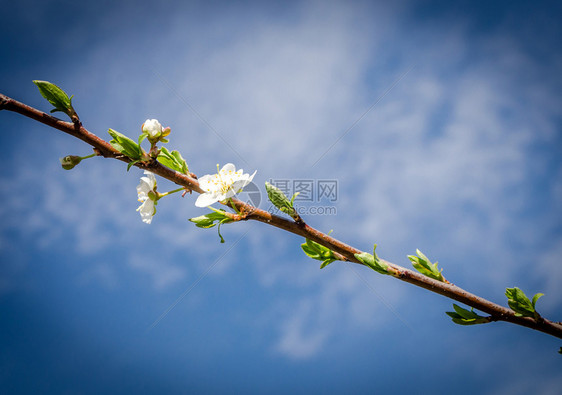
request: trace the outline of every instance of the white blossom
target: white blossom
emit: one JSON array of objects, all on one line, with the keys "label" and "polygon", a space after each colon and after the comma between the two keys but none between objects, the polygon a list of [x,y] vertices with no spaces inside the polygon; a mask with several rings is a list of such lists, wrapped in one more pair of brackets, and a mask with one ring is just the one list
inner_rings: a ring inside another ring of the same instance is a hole
[{"label": "white blossom", "polygon": [[218,173],[213,175],[206,175],[198,179],[200,187],[205,191],[198,198],[194,204],[198,207],[206,207],[218,201],[222,201],[231,197],[240,192],[247,185],[251,182],[257,171],[256,171],[251,175],[244,173],[242,169],[236,171],[235,167],[231,162],[222,167]]},{"label": "white blossom", "polygon": [[156,187],[156,179],[153,173],[146,171],[144,173],[147,177],[141,177],[140,183],[137,187],[138,201],[143,203],[138,207],[137,211],[139,211],[143,222],[150,224],[154,215],[156,211],[155,206],[155,202],[157,198]]},{"label": "white blossom", "polygon": [[143,123],[142,128],[142,132],[147,134],[151,139],[159,138],[162,134],[162,130],[163,130],[162,126],[157,119],[148,119]]}]

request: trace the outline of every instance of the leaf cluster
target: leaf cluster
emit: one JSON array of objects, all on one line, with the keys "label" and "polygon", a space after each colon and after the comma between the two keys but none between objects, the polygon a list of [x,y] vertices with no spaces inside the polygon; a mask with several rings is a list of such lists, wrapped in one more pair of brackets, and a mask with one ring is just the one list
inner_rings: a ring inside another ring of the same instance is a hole
[{"label": "leaf cluster", "polygon": [[317,243],[309,239],[306,239],[305,243],[301,244],[301,247],[305,254],[309,257],[316,260],[322,261],[320,268],[322,269],[331,263],[337,260],[337,259],[332,250]]},{"label": "leaf cluster", "polygon": [[170,168],[183,174],[188,174],[189,170],[186,162],[179,151],[175,150],[170,152],[166,147],[162,147],[158,155],[157,160],[162,164]]},{"label": "leaf cluster", "polygon": [[426,276],[442,282],[446,281],[441,272],[438,268],[438,262],[433,263],[418,249],[416,249],[417,256],[408,255],[408,259],[411,261],[413,266],[417,271]]},{"label": "leaf cluster", "polygon": [[508,299],[508,304],[511,309],[515,312],[517,316],[530,317],[536,319],[540,317],[538,313],[535,308],[535,305],[538,299],[545,294],[539,293],[535,294],[531,300],[527,297],[523,291],[516,287],[513,288],[507,288],[505,294]]},{"label": "leaf cluster", "polygon": [[373,254],[371,254],[364,252],[355,255],[356,258],[363,264],[369,267],[379,273],[387,275],[389,274],[388,269],[388,264],[387,264],[377,256],[376,251],[377,244],[374,243]]},{"label": "leaf cluster", "polygon": [[108,132],[112,138],[109,142],[113,148],[114,148],[122,154],[128,157],[133,160],[128,164],[127,170],[136,163],[140,161],[143,157],[143,151],[139,143],[135,143],[132,139],[110,128]]},{"label": "leaf cluster", "polygon": [[472,325],[490,323],[490,317],[481,316],[475,313],[472,307],[470,311],[459,306],[453,303],[454,312],[447,312],[445,313],[451,317],[453,322],[460,325],[466,325],[464,326]]}]

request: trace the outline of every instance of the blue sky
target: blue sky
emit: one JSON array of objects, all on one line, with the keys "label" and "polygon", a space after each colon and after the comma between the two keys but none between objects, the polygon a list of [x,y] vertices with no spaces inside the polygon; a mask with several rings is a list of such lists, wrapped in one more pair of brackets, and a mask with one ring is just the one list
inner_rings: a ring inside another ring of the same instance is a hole
[{"label": "blue sky", "polygon": [[[250,173],[257,169],[256,186],[271,179],[338,180],[337,214],[307,216],[307,223],[367,252],[376,241],[379,255],[402,266],[417,247],[439,263],[450,282],[504,305],[506,287],[518,286],[530,295],[543,292],[537,308],[547,318],[562,320],[562,265],[562,77],[561,8],[554,2],[357,2],[158,2],[153,4],[133,2],[20,1],[2,5],[0,92],[38,108],[50,109],[31,81],[38,78],[54,82],[76,97],[72,100],[86,128],[106,139],[108,127],[136,137],[145,119],[156,118],[172,129],[170,149],[179,149],[196,175],[212,173],[218,163],[232,162]],[[503,323],[459,328],[443,313],[452,307],[449,300],[355,266],[335,263],[323,270],[300,251],[301,239],[255,222],[223,226],[226,244],[220,244],[215,230],[196,229],[187,219],[207,212],[194,206],[194,197],[162,199],[152,225],[143,224],[137,212],[136,189],[141,170],[126,171],[122,163],[94,157],[71,171],[62,171],[57,158],[69,154],[88,155],[91,149],[77,140],[13,113],[2,112],[0,261],[0,388],[7,393],[191,392],[202,393],[350,393],[556,393],[562,384],[561,340]],[[159,191],[173,187],[161,180]]]}]

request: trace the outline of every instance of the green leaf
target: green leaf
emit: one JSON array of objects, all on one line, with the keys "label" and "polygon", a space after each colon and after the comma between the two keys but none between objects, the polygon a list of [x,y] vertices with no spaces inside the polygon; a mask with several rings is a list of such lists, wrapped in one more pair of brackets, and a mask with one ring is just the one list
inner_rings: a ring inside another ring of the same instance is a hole
[{"label": "green leaf", "polygon": [[147,133],[143,133],[139,135],[138,141],[138,145],[140,146],[143,140],[147,138],[148,134]]},{"label": "green leaf", "polygon": [[141,160],[132,160],[132,161],[128,163],[127,167],[127,171],[129,171],[131,167],[138,163],[139,162],[141,162]]},{"label": "green leaf", "polygon": [[432,264],[430,260],[418,249],[415,250],[418,256],[408,255],[408,259],[412,262],[413,267],[419,272],[424,275],[439,281],[444,282],[446,281],[441,273],[442,269],[440,271],[438,268],[438,263],[436,262]]},{"label": "green leaf", "polygon": [[539,293],[534,295],[532,303],[528,298],[523,291],[516,287],[512,288],[506,288],[505,294],[508,299],[508,304],[511,309],[515,312],[517,316],[530,317],[536,319],[540,316],[539,315],[535,308],[536,301],[544,294]]},{"label": "green leaf", "polygon": [[71,101],[72,101],[72,97],[69,98],[67,94],[60,88],[58,86],[47,81],[34,80],[34,82],[38,88],[42,96],[52,104],[55,108],[50,112],[52,113],[58,111],[64,112],[66,114],[71,118],[75,113]]},{"label": "green leaf", "polygon": [[138,144],[128,137],[110,128],[108,132],[113,139],[109,142],[112,146],[114,148],[122,154],[134,160],[140,160],[142,156],[142,150]]},{"label": "green leaf", "polygon": [[[291,208],[292,206],[293,208],[294,201],[296,197],[301,193],[299,192],[295,192],[297,193],[294,193],[290,201]],[[330,232],[331,234],[331,231]]]},{"label": "green leaf", "polygon": [[540,297],[544,296],[544,294],[542,293],[538,293],[534,295],[532,301],[532,305],[534,309],[536,304],[536,303]]},{"label": "green leaf", "polygon": [[491,322],[490,317],[486,317],[475,314],[472,307],[470,310],[465,309],[453,303],[454,312],[447,312],[445,313],[451,317],[453,322],[460,325],[470,325],[483,324]]},{"label": "green leaf", "polygon": [[218,234],[220,238],[220,242],[224,243],[225,241],[220,231],[221,225],[226,223],[233,222],[233,221],[230,217],[226,215],[226,211],[222,210],[217,210],[210,213],[197,217],[189,219],[189,221],[193,222],[197,227],[202,228],[211,228],[217,225]]},{"label": "green leaf", "polygon": [[307,238],[304,243],[300,245],[304,253],[309,257],[316,260],[322,261],[320,268],[322,269],[331,263],[337,260],[337,259],[332,250],[317,243]]},{"label": "green leaf", "polygon": [[283,212],[291,216],[291,217],[295,217],[297,213],[293,205],[294,199],[298,194],[293,195],[293,197],[290,201],[288,198],[281,190],[268,182],[266,182],[265,185],[269,200],[271,201],[273,205]]},{"label": "green leaf", "polygon": [[355,255],[356,258],[363,264],[369,267],[379,273],[383,274],[388,275],[388,265],[377,256],[376,251],[377,244],[374,243],[373,254],[371,254],[364,252]]},{"label": "green leaf", "polygon": [[179,152],[175,150],[171,152],[166,148],[162,147],[158,156],[157,159],[161,164],[170,168],[183,174],[187,174],[189,170],[185,160],[183,158]]},{"label": "green leaf", "polygon": [[331,263],[335,261],[335,259],[327,259],[325,260],[324,260],[320,267],[320,269],[323,269],[324,268]]},{"label": "green leaf", "polygon": [[194,223],[197,227],[202,228],[210,228],[216,226],[219,222],[223,223],[232,222],[232,219],[227,216],[225,210],[218,210],[221,212],[212,212],[198,217],[190,218],[189,221]]}]

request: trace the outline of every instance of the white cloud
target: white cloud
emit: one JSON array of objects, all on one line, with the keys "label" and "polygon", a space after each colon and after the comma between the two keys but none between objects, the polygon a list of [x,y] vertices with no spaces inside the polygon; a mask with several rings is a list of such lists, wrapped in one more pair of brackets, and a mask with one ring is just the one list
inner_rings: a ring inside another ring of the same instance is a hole
[{"label": "white cloud", "polygon": [[170,263],[169,255],[164,253],[160,254],[155,252],[147,253],[135,252],[130,255],[128,265],[134,269],[139,271],[149,276],[155,290],[161,291],[185,278],[187,271],[184,267]]},{"label": "white cloud", "polygon": [[318,352],[327,337],[325,331],[319,330],[314,324],[311,328],[311,321],[314,321],[315,312],[312,303],[308,300],[302,299],[294,309],[294,313],[291,316],[282,326],[282,332],[281,337],[277,345],[277,350],[284,354],[297,359],[310,357]]}]

